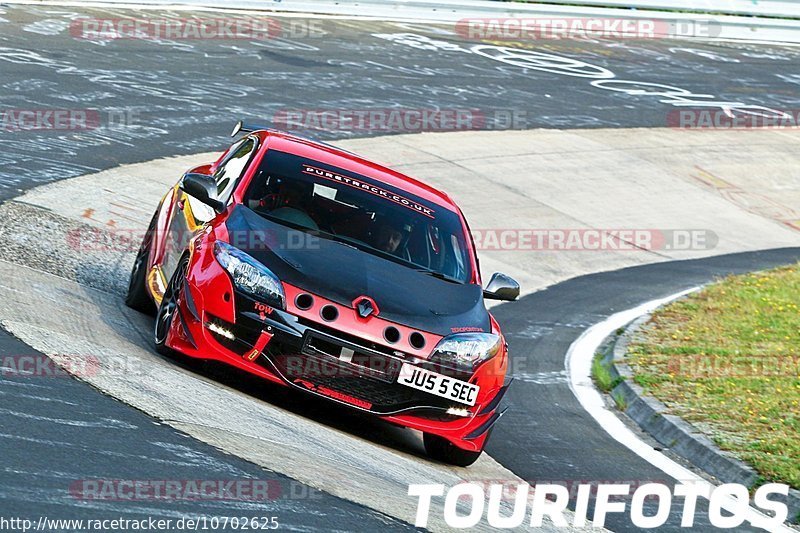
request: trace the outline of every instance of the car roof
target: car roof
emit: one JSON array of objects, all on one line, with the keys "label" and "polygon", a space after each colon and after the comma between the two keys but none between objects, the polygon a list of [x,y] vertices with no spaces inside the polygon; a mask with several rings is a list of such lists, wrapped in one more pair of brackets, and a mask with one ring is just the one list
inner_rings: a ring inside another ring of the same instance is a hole
[{"label": "car roof", "polygon": [[420,181],[382,165],[364,158],[358,155],[325,143],[315,141],[287,133],[270,130],[257,132],[262,139],[267,145],[267,150],[276,150],[301,156],[367,177],[412,194],[458,213],[460,212],[453,200],[445,193]]}]

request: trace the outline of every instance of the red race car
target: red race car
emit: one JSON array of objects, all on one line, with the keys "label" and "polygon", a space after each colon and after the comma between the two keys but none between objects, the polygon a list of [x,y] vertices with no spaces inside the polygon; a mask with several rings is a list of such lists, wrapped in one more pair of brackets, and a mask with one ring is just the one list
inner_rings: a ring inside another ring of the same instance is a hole
[{"label": "red race car", "polygon": [[216,163],[192,168],[164,197],[151,222],[132,269],[126,303],[136,310],[155,313],[154,342],[158,352],[221,361],[259,376],[377,416],[392,423],[422,431],[426,450],[432,458],[461,466],[472,464],[483,451],[492,426],[502,414],[499,404],[508,387],[505,381],[508,358],[507,345],[495,320],[485,309],[484,298],[515,300],[519,294],[519,284],[503,274],[494,274],[486,289],[482,289],[475,249],[463,214],[446,194],[404,175],[337,148],[284,133],[239,123],[232,134],[246,133]]}]

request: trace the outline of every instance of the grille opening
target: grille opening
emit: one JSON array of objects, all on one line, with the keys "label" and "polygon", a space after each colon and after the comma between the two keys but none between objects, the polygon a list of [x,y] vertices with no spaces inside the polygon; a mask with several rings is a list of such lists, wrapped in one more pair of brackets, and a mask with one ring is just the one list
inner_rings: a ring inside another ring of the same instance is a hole
[{"label": "grille opening", "polygon": [[359,376],[367,376],[392,384],[403,362],[385,356],[360,353],[354,350],[347,361],[340,360],[344,353],[344,346],[333,340],[310,335],[306,339],[303,351],[304,357],[317,360],[316,366],[310,365],[305,369],[307,377],[312,378],[320,375],[324,376],[341,378]]},{"label": "grille opening", "polygon": [[325,305],[321,310],[320,314],[323,320],[330,322],[336,320],[338,317],[339,312],[338,312],[337,308],[332,305]]},{"label": "grille opening", "polygon": [[295,303],[298,308],[302,310],[307,310],[313,306],[314,300],[310,294],[304,293],[298,295],[295,300]]},{"label": "grille opening", "polygon": [[384,337],[386,341],[392,344],[397,343],[400,339],[401,335],[398,329],[392,326],[388,326],[384,331]]},{"label": "grille opening", "polygon": [[[407,409],[415,409],[415,412],[427,418],[438,418],[448,416],[444,411],[452,405],[452,401],[397,384],[392,373],[392,378],[386,379],[374,372],[378,367],[375,361],[371,366],[372,372],[364,365],[360,365],[353,370],[349,364],[347,369],[337,371],[332,373],[326,370],[331,367],[322,364],[319,358],[325,356],[310,357],[304,354],[299,355],[303,360],[298,362],[297,355],[287,355],[271,343],[268,348],[269,356],[278,372],[297,386],[298,380],[308,382],[371,404],[368,408],[346,400],[344,402],[378,413],[392,413]],[[456,417],[449,416],[449,421]],[[340,362],[333,360],[334,365]]]},{"label": "grille opening", "polygon": [[377,344],[346,332],[333,328],[322,323],[318,323],[299,317],[299,323],[305,326],[310,327],[322,333],[342,340],[358,346],[362,346],[366,349],[383,353],[384,355],[397,356],[394,349],[381,344]]},{"label": "grille opening", "polygon": [[409,338],[409,344],[416,349],[420,349],[424,348],[426,342],[424,336],[418,332],[413,332]]}]

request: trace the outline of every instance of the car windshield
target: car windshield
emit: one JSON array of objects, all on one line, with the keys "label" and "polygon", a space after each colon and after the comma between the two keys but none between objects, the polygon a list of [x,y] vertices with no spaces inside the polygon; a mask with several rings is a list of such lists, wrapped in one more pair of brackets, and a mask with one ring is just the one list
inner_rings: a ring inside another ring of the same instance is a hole
[{"label": "car windshield", "polygon": [[364,251],[450,281],[466,283],[471,275],[465,239],[460,218],[455,212],[374,180],[296,155],[271,150],[266,153],[259,169],[244,195],[244,204],[266,218],[348,244]]}]

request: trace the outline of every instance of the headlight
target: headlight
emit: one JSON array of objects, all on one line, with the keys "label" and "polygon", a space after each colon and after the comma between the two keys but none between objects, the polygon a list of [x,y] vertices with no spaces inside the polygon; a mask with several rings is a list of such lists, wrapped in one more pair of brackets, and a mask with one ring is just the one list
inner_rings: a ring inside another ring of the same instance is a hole
[{"label": "headlight", "polygon": [[498,335],[487,333],[461,333],[445,337],[437,345],[431,357],[431,361],[450,367],[454,367],[461,371],[472,373],[479,364],[495,356],[501,348],[501,339]]},{"label": "headlight", "polygon": [[285,294],[279,279],[272,272],[259,262],[244,252],[226,243],[217,241],[214,250],[217,261],[230,275],[236,288],[241,291],[276,308],[284,309]]}]

